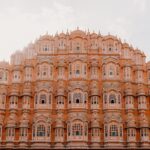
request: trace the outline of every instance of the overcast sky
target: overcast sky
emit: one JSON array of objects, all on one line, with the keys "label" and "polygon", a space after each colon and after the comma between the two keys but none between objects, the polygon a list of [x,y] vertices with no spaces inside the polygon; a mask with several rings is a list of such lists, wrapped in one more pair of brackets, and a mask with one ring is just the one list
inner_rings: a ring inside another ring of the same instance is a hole
[{"label": "overcast sky", "polygon": [[10,55],[17,50],[23,49],[28,43],[32,42],[41,35],[45,34],[48,31],[49,34],[55,34],[57,30],[59,32],[69,30],[73,30],[77,28],[78,25],[80,29],[86,30],[88,29],[93,32],[93,30],[96,32],[100,31],[103,35],[110,33],[119,37],[124,41],[125,40],[129,43],[145,52],[147,56],[148,60],[150,60],[150,0],[0,0],[0,60],[9,60]]}]

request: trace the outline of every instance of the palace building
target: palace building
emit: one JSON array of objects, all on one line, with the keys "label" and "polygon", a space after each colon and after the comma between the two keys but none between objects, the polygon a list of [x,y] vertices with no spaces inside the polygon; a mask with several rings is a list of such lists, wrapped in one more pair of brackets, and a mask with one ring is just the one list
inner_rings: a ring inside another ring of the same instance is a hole
[{"label": "palace building", "polygon": [[99,33],[84,32],[77,28],[77,29],[71,32],[61,33],[54,36],[46,34],[42,36],[33,43],[31,43],[21,51],[16,51],[11,57],[10,63],[3,61],[0,62],[0,149],[18,149],[22,148],[31,149],[57,149],[61,148],[68,149],[72,148],[76,149],[81,148],[90,149],[95,148],[99,149],[108,148],[150,148],[150,62],[146,62],[144,53],[128,44],[123,42],[115,36],[111,35],[104,36]]}]

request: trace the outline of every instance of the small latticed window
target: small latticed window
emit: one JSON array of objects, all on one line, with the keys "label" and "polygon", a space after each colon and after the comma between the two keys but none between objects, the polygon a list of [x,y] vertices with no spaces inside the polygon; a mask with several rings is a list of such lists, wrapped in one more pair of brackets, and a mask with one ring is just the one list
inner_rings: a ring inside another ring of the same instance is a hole
[{"label": "small latticed window", "polygon": [[113,94],[112,93],[109,97],[109,101],[111,104],[115,104],[116,102],[116,96]]},{"label": "small latticed window", "polygon": [[82,136],[83,128],[83,126],[79,123],[75,123],[72,127],[72,132],[73,136]]},{"label": "small latticed window", "polygon": [[110,136],[118,136],[118,127],[115,125],[111,125],[110,128]]},{"label": "small latticed window", "polygon": [[45,136],[45,134],[46,130],[44,125],[39,125],[37,128],[37,136],[42,136],[40,137]]},{"label": "small latticed window", "polygon": [[40,104],[46,104],[46,96],[47,95],[44,94],[40,95]]},{"label": "small latticed window", "polygon": [[76,50],[80,50],[80,47],[78,46],[77,45]]},{"label": "small latticed window", "polygon": [[77,103],[82,103],[82,97],[81,93],[74,93],[73,98],[74,103],[79,104]]}]

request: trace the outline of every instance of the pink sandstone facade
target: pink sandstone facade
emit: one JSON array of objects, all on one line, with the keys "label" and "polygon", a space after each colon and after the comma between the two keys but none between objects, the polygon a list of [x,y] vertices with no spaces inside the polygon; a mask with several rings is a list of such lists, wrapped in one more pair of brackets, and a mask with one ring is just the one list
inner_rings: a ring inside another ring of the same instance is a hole
[{"label": "pink sandstone facade", "polygon": [[0,62],[0,149],[15,148],[39,149],[62,148],[66,149],[75,148],[85,148],[89,149],[96,148],[150,148],[150,68],[150,62],[145,63],[145,56],[143,52],[130,46],[126,43],[121,42],[117,37],[111,35],[103,36],[100,34],[85,32],[78,29],[72,32],[63,33],[52,36],[47,34],[41,37],[33,43],[29,44],[24,50],[15,52],[11,57],[10,64],[6,62]]}]

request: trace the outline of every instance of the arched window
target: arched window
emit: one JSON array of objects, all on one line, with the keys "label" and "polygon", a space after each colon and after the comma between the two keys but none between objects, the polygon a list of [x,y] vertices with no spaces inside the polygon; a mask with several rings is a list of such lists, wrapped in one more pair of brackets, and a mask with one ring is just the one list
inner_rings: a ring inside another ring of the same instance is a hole
[{"label": "arched window", "polygon": [[81,61],[74,61],[76,62],[71,62],[73,63],[69,64],[69,77],[72,78],[70,77],[77,78],[86,78],[87,76],[87,64]]},{"label": "arched window", "polygon": [[79,124],[74,124],[72,127],[72,135],[75,136],[82,136],[83,132],[82,134],[83,128],[83,126],[82,125],[78,123]]},{"label": "arched window", "polygon": [[83,132],[83,126],[79,123],[75,123],[72,127],[72,135],[75,136],[82,136]]},{"label": "arched window", "polygon": [[53,72],[53,66],[45,63],[42,64],[37,67],[37,77],[40,79],[48,79],[49,77],[52,78]]},{"label": "arched window", "polygon": [[109,103],[111,104],[115,104],[116,102],[116,96],[114,94],[110,94],[109,97]]},{"label": "arched window", "polygon": [[46,45],[42,45],[44,53],[45,52],[49,51],[49,45],[45,44]]},{"label": "arched window", "polygon": [[[32,132],[32,136],[33,140],[45,141],[46,140],[47,141],[48,140],[49,142],[50,138],[50,131],[51,133],[50,128],[51,130],[49,122],[46,122],[41,120],[43,117],[39,120],[41,121],[39,121],[34,124],[33,123]],[[46,119],[47,121],[47,118],[43,119],[45,120]]]},{"label": "arched window", "polygon": [[38,125],[37,130],[37,136],[41,137],[45,136],[46,130],[44,125]]},{"label": "arched window", "polygon": [[115,125],[111,125],[110,128],[110,136],[118,136],[118,127]]},{"label": "arched window", "polygon": [[78,104],[81,103],[82,103],[82,97],[81,93],[74,93],[73,98],[74,103]]},{"label": "arched window", "polygon": [[106,78],[110,78],[113,79],[118,78],[119,74],[119,68],[120,70],[119,65],[112,63],[107,63],[109,64],[104,64],[103,69],[103,76],[105,77],[106,75]]},{"label": "arched window", "polygon": [[76,141],[80,140],[87,141],[88,139],[88,126],[87,122],[85,122],[81,120],[77,120],[79,119],[72,121],[68,123],[67,128],[68,136],[67,140],[71,141],[70,140]]},{"label": "arched window", "polygon": [[119,140],[123,140],[123,128],[122,124],[118,123],[109,123],[111,124],[107,123],[104,125],[104,130],[105,140],[109,141],[110,140],[118,141]]},{"label": "arched window", "polygon": [[48,91],[41,90],[43,91],[39,91],[39,92],[35,94],[35,109],[46,109],[44,108],[49,109],[53,108],[52,107],[51,103],[52,105],[52,93],[48,93]]},{"label": "arched window", "polygon": [[40,104],[46,104],[46,95],[45,94],[41,94],[40,97]]},{"label": "arched window", "polygon": [[84,92],[78,89],[76,89],[76,90],[68,94],[68,105],[69,103],[68,108],[86,108],[87,106],[88,97],[87,92]]}]

